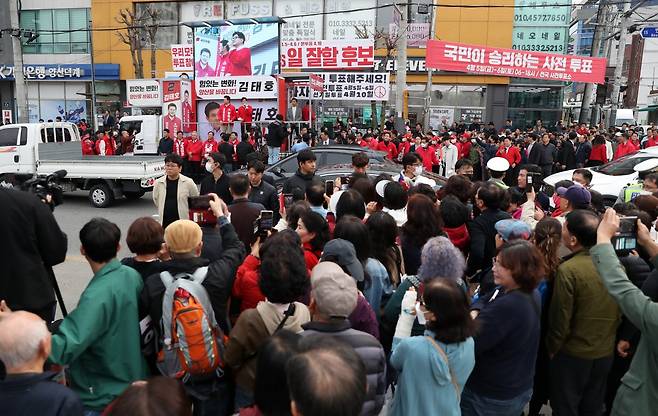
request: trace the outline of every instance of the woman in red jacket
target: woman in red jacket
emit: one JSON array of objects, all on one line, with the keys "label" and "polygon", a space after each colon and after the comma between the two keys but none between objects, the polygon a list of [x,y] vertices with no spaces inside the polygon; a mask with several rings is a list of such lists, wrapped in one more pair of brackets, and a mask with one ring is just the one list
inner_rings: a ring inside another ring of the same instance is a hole
[{"label": "woman in red jacket", "polygon": [[329,230],[329,226],[326,220],[321,214],[309,210],[301,215],[298,224],[296,231],[300,237],[305,253],[305,259],[308,253],[312,254],[315,258],[315,266],[318,262],[325,244],[329,241],[330,237]]},{"label": "woman in red jacket", "polygon": [[589,159],[586,165],[587,167],[598,166],[608,162],[606,145],[605,140],[602,135],[597,135],[592,142],[592,148]]}]

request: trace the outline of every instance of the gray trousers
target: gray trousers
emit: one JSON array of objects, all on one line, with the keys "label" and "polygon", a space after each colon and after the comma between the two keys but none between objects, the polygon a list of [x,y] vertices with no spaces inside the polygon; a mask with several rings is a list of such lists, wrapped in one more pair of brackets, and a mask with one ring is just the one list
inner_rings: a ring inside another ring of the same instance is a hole
[{"label": "gray trousers", "polygon": [[550,378],[550,404],[554,416],[598,416],[602,414],[605,395],[606,380],[613,361],[613,355],[603,358],[591,360],[578,358],[559,352],[551,361],[549,366]]}]

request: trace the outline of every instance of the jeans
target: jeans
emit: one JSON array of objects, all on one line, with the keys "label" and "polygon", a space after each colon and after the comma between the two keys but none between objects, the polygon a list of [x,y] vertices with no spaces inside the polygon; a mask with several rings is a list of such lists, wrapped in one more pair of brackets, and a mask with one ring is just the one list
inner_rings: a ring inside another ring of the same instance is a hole
[{"label": "jeans", "polygon": [[268,146],[268,164],[271,165],[275,163],[279,160],[280,152],[280,147],[274,147]]},{"label": "jeans", "polygon": [[188,389],[188,394],[192,401],[193,405],[193,416],[228,416],[232,414],[230,407],[232,398],[231,387],[227,381],[223,381],[204,386],[196,386],[202,392],[205,397],[201,399],[198,394],[191,393]]},{"label": "jeans", "polygon": [[613,355],[593,360],[578,358],[559,352],[551,361],[549,365],[550,381],[550,403],[554,415],[559,416],[581,415],[586,416],[602,415],[606,388],[607,377],[613,362]]},{"label": "jeans", "polygon": [[479,395],[464,387],[461,398],[461,406],[462,416],[516,416],[521,415],[525,406],[529,401],[532,395],[532,388],[523,393],[511,399],[503,400],[499,400]]}]

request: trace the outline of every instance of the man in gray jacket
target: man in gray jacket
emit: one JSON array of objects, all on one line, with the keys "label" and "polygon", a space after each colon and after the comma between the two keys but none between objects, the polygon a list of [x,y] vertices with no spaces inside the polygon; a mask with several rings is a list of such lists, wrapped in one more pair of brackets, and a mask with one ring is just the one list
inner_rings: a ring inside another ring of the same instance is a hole
[{"label": "man in gray jacket", "polygon": [[366,366],[367,380],[367,390],[366,399],[362,408],[361,415],[378,415],[384,405],[386,388],[386,360],[384,351],[378,340],[370,334],[351,328],[348,318],[356,306],[359,293],[354,279],[343,271],[341,267],[334,263],[325,261],[318,264],[313,270],[311,278],[311,298],[309,309],[312,317],[312,321],[301,326],[304,330],[301,336],[313,336],[332,337],[353,347]]}]

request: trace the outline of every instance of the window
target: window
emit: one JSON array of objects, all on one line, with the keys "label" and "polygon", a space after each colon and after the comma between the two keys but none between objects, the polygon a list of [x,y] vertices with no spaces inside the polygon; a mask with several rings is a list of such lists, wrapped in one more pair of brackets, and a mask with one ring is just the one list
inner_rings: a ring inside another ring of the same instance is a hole
[{"label": "window", "polygon": [[641,162],[652,158],[651,156],[641,157],[631,154],[597,167],[592,168],[593,171],[612,176],[622,176],[634,173],[634,167]]},{"label": "window", "polygon": [[346,164],[350,165],[352,161],[352,156],[350,153],[336,152],[321,152],[320,157],[324,157],[323,166],[331,166],[339,164]]},{"label": "window", "polygon": [[23,29],[37,31],[39,36],[33,41],[27,44],[27,38],[23,38],[23,52],[27,54],[56,54],[89,53],[89,34],[87,30],[90,13],[89,9],[46,9],[44,10],[25,10],[20,12],[20,24]]},{"label": "window", "polygon": [[[156,33],[156,48],[169,50],[172,44],[178,44],[178,25],[179,21],[178,16],[178,2],[159,2],[155,3],[135,3],[136,16],[144,16],[145,20],[144,24],[148,26],[149,22],[147,10],[155,10],[157,14],[157,22],[160,26]],[[150,45],[146,34],[142,37],[147,39],[143,45],[143,49],[149,49]]]},{"label": "window", "polygon": [[9,146],[16,146],[17,144],[18,133],[19,129],[17,128],[6,128],[0,130],[0,147]]},{"label": "window", "polygon": [[27,144],[27,127],[21,127],[21,129],[20,133],[21,133],[19,145],[23,146]]}]

